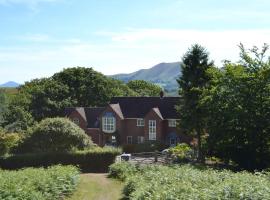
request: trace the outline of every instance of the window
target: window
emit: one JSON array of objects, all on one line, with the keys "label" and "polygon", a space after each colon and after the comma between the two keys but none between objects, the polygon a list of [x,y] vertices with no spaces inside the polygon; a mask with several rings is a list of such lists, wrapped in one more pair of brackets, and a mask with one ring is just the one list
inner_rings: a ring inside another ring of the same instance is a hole
[{"label": "window", "polygon": [[168,126],[171,127],[176,127],[176,120],[175,119],[171,119],[169,120],[168,121]]},{"label": "window", "polygon": [[73,118],[73,120],[72,120],[75,124],[79,125],[80,123],[79,119],[77,118]]},{"label": "window", "polygon": [[132,136],[127,136],[127,144],[132,144]]},{"label": "window", "polygon": [[144,125],[144,119],[137,119],[137,126],[139,127],[143,127]]},{"label": "window", "polygon": [[102,128],[103,132],[110,133],[116,132],[115,131],[116,127],[115,122],[116,124],[115,119],[115,118],[111,116],[107,117],[108,116],[102,118]]},{"label": "window", "polygon": [[140,144],[144,142],[144,137],[142,136],[138,136],[137,139],[137,143]]},{"label": "window", "polygon": [[149,140],[156,140],[156,120],[149,120]]}]

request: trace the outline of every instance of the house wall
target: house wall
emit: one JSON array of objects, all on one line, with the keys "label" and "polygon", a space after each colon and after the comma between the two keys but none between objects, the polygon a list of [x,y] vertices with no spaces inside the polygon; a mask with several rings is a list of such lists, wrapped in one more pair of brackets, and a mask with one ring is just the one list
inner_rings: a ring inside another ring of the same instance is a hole
[{"label": "house wall", "polygon": [[122,127],[120,135],[122,145],[123,144],[127,144],[127,136],[132,136],[132,142],[133,144],[137,144],[137,140],[138,136],[144,136],[144,127],[138,127],[137,124],[137,119],[135,118],[133,119],[126,119],[122,120],[122,124],[121,122]]},{"label": "house wall", "polygon": [[69,120],[70,118],[72,122],[74,118],[78,118],[79,120],[79,125],[82,129],[86,131],[87,127],[87,123],[83,117],[76,111],[74,111],[68,116]]},{"label": "house wall", "polygon": [[[144,119],[145,125],[144,127],[137,127],[137,118],[129,119],[121,119],[109,105],[100,116],[100,121],[102,122],[102,117],[106,112],[112,112],[116,119],[116,131],[119,136],[121,146],[122,145],[127,144],[127,136],[132,136],[132,143],[137,145],[138,136],[144,136],[144,141],[149,141],[149,120],[156,120],[157,124],[156,129],[157,127],[156,134],[156,141],[160,141],[168,144],[168,135],[173,132],[177,134],[179,139],[178,142],[183,142],[190,143],[193,138],[182,133],[184,132],[178,128],[174,127],[168,127],[168,120],[162,120],[153,109],[146,115]],[[72,120],[75,118],[79,118],[79,125],[86,133],[88,135],[92,138],[92,141],[100,146],[104,146],[106,142],[113,134],[109,133],[102,133],[102,124],[100,122],[100,128],[87,128],[87,123],[81,115],[77,111],[73,111],[68,117]]]},{"label": "house wall", "polygon": [[162,131],[163,127],[162,124],[162,120],[152,109],[145,117],[145,122],[144,133],[145,141],[149,140],[149,120],[156,120],[156,141],[159,141],[163,139],[165,137],[162,135]]}]

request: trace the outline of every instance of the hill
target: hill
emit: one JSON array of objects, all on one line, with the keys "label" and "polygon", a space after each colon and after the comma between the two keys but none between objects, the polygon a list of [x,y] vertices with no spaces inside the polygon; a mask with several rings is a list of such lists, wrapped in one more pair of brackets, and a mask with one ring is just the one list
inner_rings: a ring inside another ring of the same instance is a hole
[{"label": "hill", "polygon": [[10,81],[3,84],[0,84],[0,87],[3,88],[15,88],[19,86],[20,84],[17,83],[13,81]]},{"label": "hill", "polygon": [[132,73],[126,74],[120,74],[112,75],[111,77],[127,82],[131,80],[144,80],[157,84],[161,86],[165,89],[169,91],[176,91],[178,86],[176,80],[179,76],[181,73],[180,66],[180,62],[175,62],[171,63],[161,63],[154,66],[148,69],[142,69]]}]

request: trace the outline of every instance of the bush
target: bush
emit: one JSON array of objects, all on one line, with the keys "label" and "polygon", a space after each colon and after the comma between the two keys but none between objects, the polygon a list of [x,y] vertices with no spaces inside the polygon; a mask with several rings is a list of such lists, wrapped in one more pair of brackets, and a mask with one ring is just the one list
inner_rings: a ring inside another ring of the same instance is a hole
[{"label": "bush", "polygon": [[194,156],[193,154],[194,154],[192,149],[188,144],[182,143],[181,144],[177,144],[177,146],[169,148],[168,154],[169,153],[174,159],[174,160],[179,162],[191,160]]},{"label": "bush", "polygon": [[131,144],[123,145],[123,152],[127,153],[131,153],[148,152],[161,151],[168,147],[166,144],[156,141],[155,142],[151,141],[147,141],[141,144]]},{"label": "bush", "polygon": [[122,181],[126,180],[129,176],[134,175],[137,171],[138,173],[138,169],[135,165],[131,165],[127,162],[120,162],[112,164],[109,168],[109,177],[118,179]]},{"label": "bush", "polygon": [[[113,176],[116,177],[129,177],[125,179],[124,193],[129,200],[137,200],[142,199],[146,200],[159,199],[188,199],[193,200],[198,199],[202,200],[217,199],[223,200],[228,199],[236,200],[241,199],[270,199],[270,172],[265,172],[252,174],[247,172],[240,172],[236,173],[225,170],[220,171],[211,169],[201,169],[185,164],[187,165],[160,166],[162,165],[143,166],[137,167],[135,173],[130,173],[130,171],[124,169],[127,168],[131,169],[134,167],[127,166],[129,163],[123,163],[116,165],[114,165],[110,168],[116,168],[121,170],[114,170],[113,172],[121,173]],[[118,165],[123,165],[122,168]]]},{"label": "bush", "polygon": [[56,166],[46,169],[42,168],[36,169],[31,168],[18,171],[10,171],[0,170],[0,199],[19,200],[42,200],[63,199],[63,197],[68,195],[72,193],[75,189],[77,185],[79,178],[79,171],[76,167],[68,166],[65,167],[61,166]]},{"label": "bush", "polygon": [[57,152],[70,151],[75,149],[82,150],[90,147],[94,145],[89,136],[85,134],[83,130],[75,124],[66,118],[48,118],[43,120],[35,126],[33,128],[30,132],[28,137],[26,137],[24,141],[18,148],[17,153],[42,152]]},{"label": "bush", "polygon": [[21,139],[20,135],[16,133],[4,133],[0,132],[0,156],[2,156],[10,152],[13,148],[17,147],[17,146],[19,143]]},{"label": "bush", "polygon": [[70,152],[50,152],[38,153],[18,154],[0,158],[0,167],[4,169],[18,169],[28,167],[46,167],[59,164],[66,165],[73,165],[77,166],[84,172],[108,172],[108,169],[111,164],[114,163],[116,156],[122,152],[118,149],[108,148],[94,148],[96,149],[82,151]]}]

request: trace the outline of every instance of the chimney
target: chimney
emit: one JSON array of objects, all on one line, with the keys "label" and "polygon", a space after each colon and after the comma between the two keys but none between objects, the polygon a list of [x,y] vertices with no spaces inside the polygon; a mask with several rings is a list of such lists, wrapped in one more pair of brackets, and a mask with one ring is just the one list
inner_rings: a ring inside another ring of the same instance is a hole
[{"label": "chimney", "polygon": [[161,89],[160,96],[161,100],[164,96],[164,93]]}]

